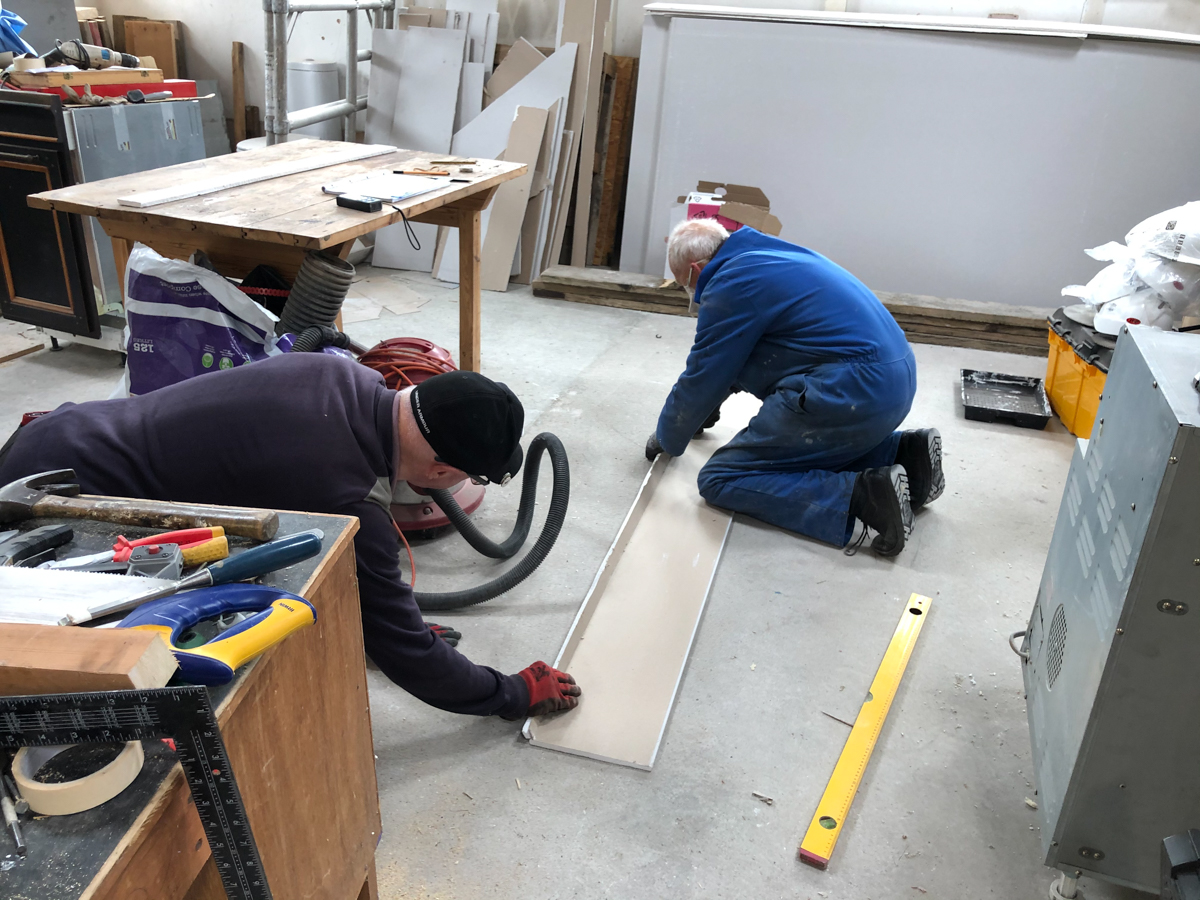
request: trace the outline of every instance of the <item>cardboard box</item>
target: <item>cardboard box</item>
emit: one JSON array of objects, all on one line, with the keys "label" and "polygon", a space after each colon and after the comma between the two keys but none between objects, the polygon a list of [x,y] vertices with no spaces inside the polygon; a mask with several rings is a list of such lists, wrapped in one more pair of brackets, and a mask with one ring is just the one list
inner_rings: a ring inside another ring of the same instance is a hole
[{"label": "cardboard box", "polygon": [[782,227],[779,219],[770,213],[770,201],[760,188],[749,186],[700,181],[695,190],[684,197],[678,198],[678,203],[686,205],[686,219],[714,218],[731,233],[746,224],[768,235],[779,236]]}]

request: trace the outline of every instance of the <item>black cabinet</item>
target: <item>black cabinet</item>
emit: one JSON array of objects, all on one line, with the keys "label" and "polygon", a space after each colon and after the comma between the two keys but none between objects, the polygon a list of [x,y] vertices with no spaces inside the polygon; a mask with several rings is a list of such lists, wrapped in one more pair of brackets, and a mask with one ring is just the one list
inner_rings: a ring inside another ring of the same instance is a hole
[{"label": "black cabinet", "polygon": [[87,258],[82,221],[78,216],[31,208],[26,201],[27,195],[74,184],[60,102],[56,95],[0,91],[0,313],[6,318],[69,333],[96,338],[100,337],[97,311]]}]

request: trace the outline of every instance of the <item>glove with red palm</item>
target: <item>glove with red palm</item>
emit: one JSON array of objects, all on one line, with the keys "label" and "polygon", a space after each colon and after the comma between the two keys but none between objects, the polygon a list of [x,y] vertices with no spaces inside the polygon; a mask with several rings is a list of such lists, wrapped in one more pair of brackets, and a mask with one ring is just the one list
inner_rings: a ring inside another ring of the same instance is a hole
[{"label": "glove with red palm", "polygon": [[529,707],[526,715],[538,716],[558,711],[574,709],[578,704],[581,689],[577,686],[573,677],[550,666],[542,661],[538,661],[518,673],[525,683],[529,694]]},{"label": "glove with red palm", "polygon": [[462,637],[462,634],[451,626],[443,626],[438,624],[426,622],[426,624],[435,635],[443,640],[452,647],[456,647],[459,641]]}]

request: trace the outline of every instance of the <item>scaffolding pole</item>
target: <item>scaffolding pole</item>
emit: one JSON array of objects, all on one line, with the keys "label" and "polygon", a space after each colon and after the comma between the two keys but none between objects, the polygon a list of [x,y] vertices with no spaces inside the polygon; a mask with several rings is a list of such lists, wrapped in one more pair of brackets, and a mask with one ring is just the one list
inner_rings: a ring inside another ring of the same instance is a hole
[{"label": "scaffolding pole", "polygon": [[[383,11],[385,27],[393,27],[397,0],[263,0],[265,23],[265,105],[264,126],[267,145],[285,142],[291,130],[332,119],[344,118],[343,136],[346,141],[354,141],[356,137],[356,113],[366,109],[367,96],[358,94],[358,63],[371,60],[371,51],[358,49],[358,12]],[[288,112],[287,83],[288,22],[290,16],[315,11],[347,11],[346,91],[343,99],[294,111]]]}]

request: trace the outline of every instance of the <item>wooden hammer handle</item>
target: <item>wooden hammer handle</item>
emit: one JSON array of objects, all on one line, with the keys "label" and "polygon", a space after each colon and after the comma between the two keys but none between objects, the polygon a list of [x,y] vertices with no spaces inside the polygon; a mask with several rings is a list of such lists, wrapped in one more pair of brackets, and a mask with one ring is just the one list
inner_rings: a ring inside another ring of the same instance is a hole
[{"label": "wooden hammer handle", "polygon": [[49,495],[33,504],[32,512],[35,517],[84,518],[126,525],[174,530],[220,526],[229,534],[264,541],[272,540],[278,529],[278,515],[275,511],[127,498],[118,498],[90,495],[71,497]]}]

